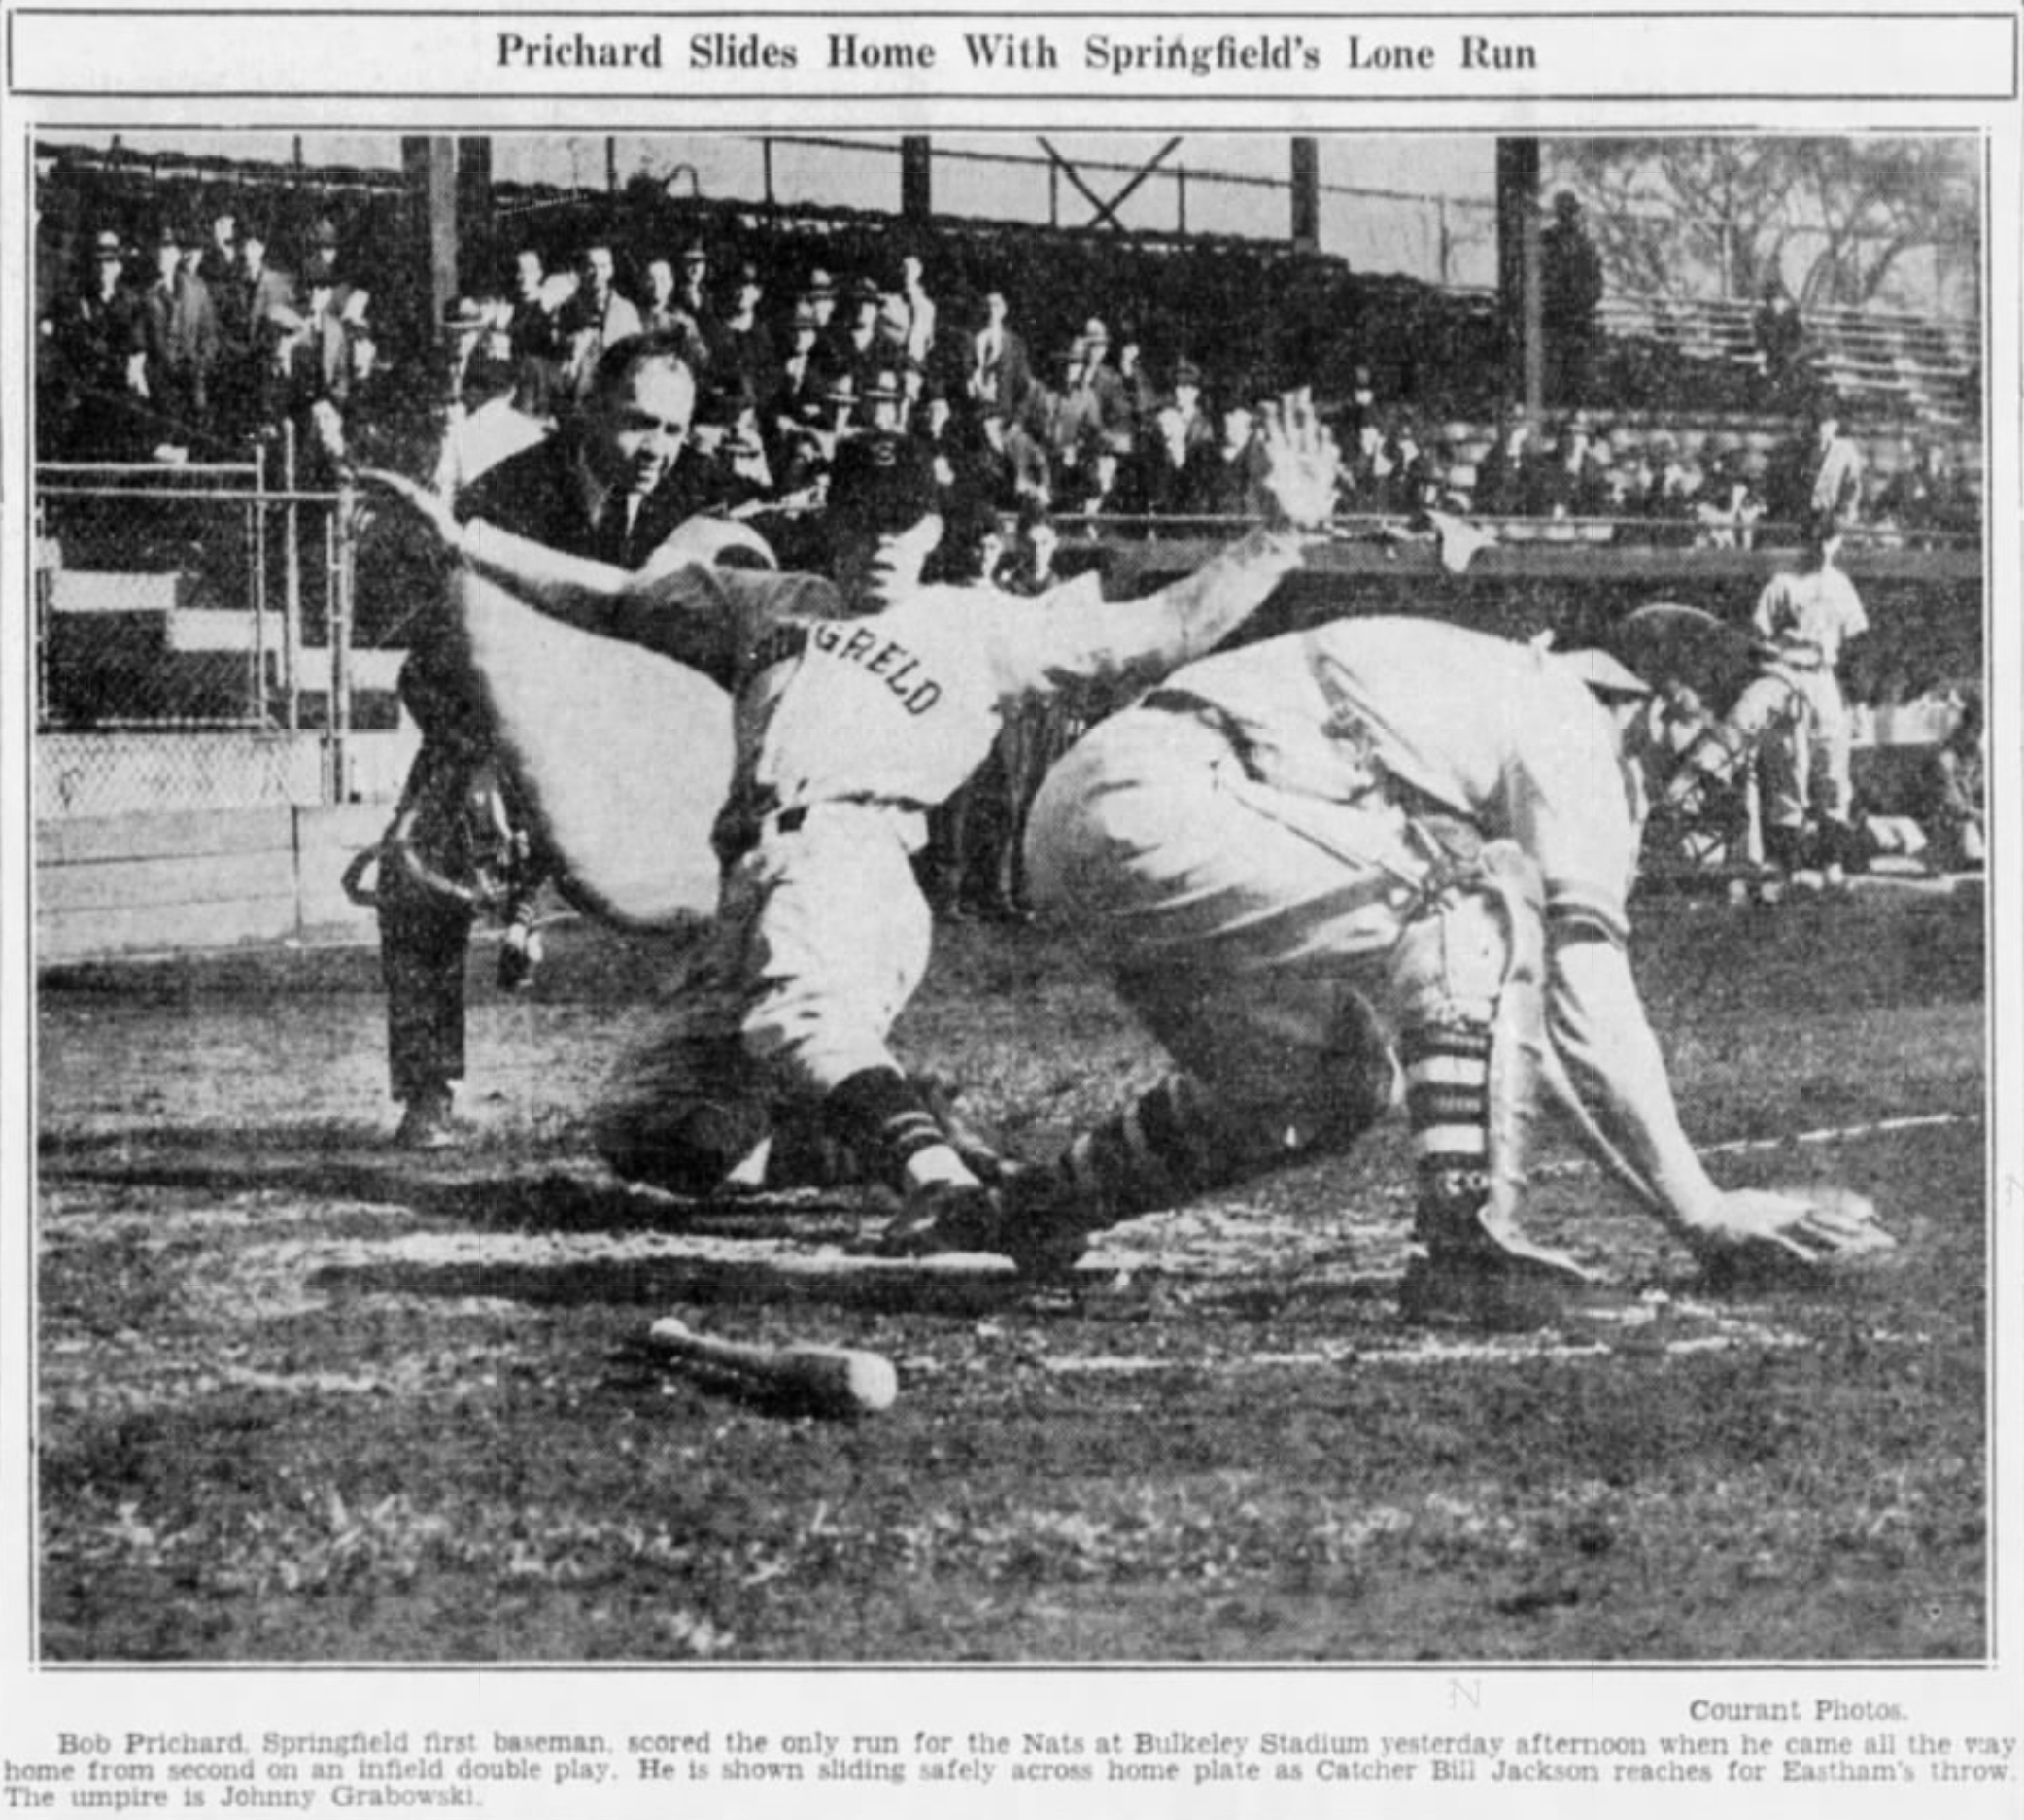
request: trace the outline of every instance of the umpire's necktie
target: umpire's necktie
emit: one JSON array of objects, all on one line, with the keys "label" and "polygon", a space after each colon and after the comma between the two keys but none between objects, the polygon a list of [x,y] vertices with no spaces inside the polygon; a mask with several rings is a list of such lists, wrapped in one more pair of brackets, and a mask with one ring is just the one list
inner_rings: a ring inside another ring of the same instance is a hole
[{"label": "umpire's necktie", "polygon": [[628,491],[614,490],[607,499],[598,521],[594,539],[596,559],[622,567],[631,567],[631,546],[637,497]]}]

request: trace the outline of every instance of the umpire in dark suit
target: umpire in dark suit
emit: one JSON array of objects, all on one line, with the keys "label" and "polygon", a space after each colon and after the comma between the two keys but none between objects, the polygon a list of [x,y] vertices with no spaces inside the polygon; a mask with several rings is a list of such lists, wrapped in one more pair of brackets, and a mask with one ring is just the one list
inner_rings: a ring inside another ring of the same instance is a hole
[{"label": "umpire in dark suit", "polygon": [[[423,745],[382,852],[378,894],[383,979],[388,993],[390,1065],[394,1097],[405,1104],[397,1141],[417,1149],[453,1142],[453,1084],[463,1075],[465,961],[480,897],[504,896],[510,921],[500,976],[507,984],[525,973],[528,905],[540,869],[510,803],[480,783],[492,755],[491,731],[451,642],[426,635],[418,638],[401,676],[401,696],[423,730]],[[696,388],[678,336],[647,334],[615,342],[599,361],[581,409],[565,430],[497,464],[453,502],[459,520],[480,519],[555,550],[627,568],[638,568],[705,500],[707,473],[688,446]]]}]

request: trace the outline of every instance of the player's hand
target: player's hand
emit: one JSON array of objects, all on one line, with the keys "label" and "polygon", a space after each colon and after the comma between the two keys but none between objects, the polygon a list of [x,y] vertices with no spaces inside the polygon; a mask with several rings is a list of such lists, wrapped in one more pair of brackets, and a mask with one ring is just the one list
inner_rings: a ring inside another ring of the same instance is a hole
[{"label": "player's hand", "polygon": [[404,475],[389,470],[374,468],[359,468],[354,477],[359,487],[391,497],[434,533],[438,541],[448,550],[458,549],[461,539],[461,529],[447,501],[431,490]]},{"label": "player's hand", "polygon": [[1878,1220],[1873,1205],[1857,1192],[1827,1187],[1801,1194],[1743,1188],[1723,1194],[1711,1221],[1693,1227],[1685,1236],[1708,1274],[1724,1281],[1771,1281],[1815,1276],[1835,1266],[1896,1249],[1896,1241]]},{"label": "player's hand", "polygon": [[1260,483],[1268,503],[1270,523],[1274,529],[1315,530],[1326,524],[1334,511],[1340,460],[1332,437],[1315,414],[1310,394],[1305,389],[1287,394],[1263,413],[1260,441],[1267,462]]}]

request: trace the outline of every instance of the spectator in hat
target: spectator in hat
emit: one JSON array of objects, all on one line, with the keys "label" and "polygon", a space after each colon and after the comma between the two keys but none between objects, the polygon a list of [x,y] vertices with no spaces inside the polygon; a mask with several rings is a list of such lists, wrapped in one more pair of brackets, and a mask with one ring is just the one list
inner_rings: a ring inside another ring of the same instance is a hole
[{"label": "spectator in hat", "polygon": [[709,351],[704,344],[701,325],[681,301],[673,263],[663,256],[649,260],[646,270],[646,294],[639,307],[643,333],[673,337],[689,346],[688,364],[699,373],[708,364]]},{"label": "spectator in hat", "polygon": [[506,326],[509,355],[525,376],[531,376],[544,400],[558,395],[567,348],[559,315],[563,299],[558,293],[567,280],[551,284],[540,251],[525,245],[516,251],[511,307]]},{"label": "spectator in hat", "polygon": [[773,479],[759,429],[757,393],[743,374],[727,365],[716,368],[703,391],[697,422],[696,443],[708,464],[707,509],[736,513],[772,498],[774,492]]},{"label": "spectator in hat", "polygon": [[1143,345],[1134,331],[1121,332],[1117,350],[1115,375],[1121,396],[1125,419],[1124,428],[1134,443],[1142,429],[1149,424],[1161,401],[1161,395],[1144,356]]},{"label": "spectator in hat", "polygon": [[1115,429],[1096,432],[1081,452],[1058,513],[1062,519],[1089,521],[1121,517],[1137,511],[1132,490],[1129,461],[1134,445],[1130,434]]},{"label": "spectator in hat", "polygon": [[184,253],[195,246],[195,236],[167,223],[156,235],[156,276],[141,296],[145,350],[144,376],[149,408],[154,419],[155,452],[160,459],[186,455],[192,444],[208,443],[212,417],[212,388],[223,348],[222,328],[209,289],[185,263]]},{"label": "spectator in hat", "polygon": [[1184,446],[1189,450],[1199,447],[1213,450],[1218,439],[1218,429],[1203,400],[1203,377],[1201,369],[1193,361],[1184,358],[1175,362],[1171,385],[1171,402],[1180,415]]},{"label": "spectator in hat", "polygon": [[577,291],[561,314],[560,326],[568,351],[564,375],[566,394],[575,400],[585,397],[604,350],[642,333],[637,308],[617,290],[615,254],[608,238],[588,241],[581,256]]},{"label": "spectator in hat", "polygon": [[680,270],[677,296],[680,307],[688,312],[703,329],[707,339],[715,326],[716,314],[709,291],[709,257],[707,249],[699,238],[684,243],[679,255]]},{"label": "spectator in hat", "polygon": [[1010,326],[1008,298],[1001,289],[993,288],[984,296],[985,322],[971,337],[967,366],[967,390],[972,400],[979,406],[994,401],[1004,419],[1012,420],[1022,415],[1033,381],[1030,358],[1024,338]]},{"label": "spectator in hat", "polygon": [[1250,404],[1241,398],[1232,402],[1222,413],[1221,437],[1206,465],[1206,494],[1203,510],[1218,518],[1246,519],[1256,516],[1263,506],[1255,488],[1257,454],[1254,439],[1255,417]]},{"label": "spectator in hat", "polygon": [[1149,433],[1139,438],[1132,462],[1133,472],[1128,489],[1137,511],[1157,518],[1174,518],[1206,509],[1211,464],[1215,458],[1215,441],[1190,435],[1191,423],[1178,398],[1157,409]]},{"label": "spectator in hat", "polygon": [[1080,343],[1082,355],[1081,380],[1093,400],[1094,427],[1099,435],[1130,431],[1132,421],[1130,402],[1116,369],[1111,362],[1112,341],[1108,326],[1100,318],[1092,317],[1086,320]]},{"label": "spectator in hat", "polygon": [[219,372],[219,406],[222,430],[234,440],[269,426],[277,414],[283,345],[299,328],[301,320],[293,277],[269,263],[267,232],[262,222],[251,217],[242,224],[236,264],[214,289],[223,343]]},{"label": "spectator in hat", "polygon": [[301,478],[316,483],[327,478],[327,466],[344,449],[343,419],[351,398],[354,377],[350,333],[343,315],[344,294],[333,266],[318,261],[305,272],[306,299],[299,327],[284,346],[285,372],[283,392],[287,414],[293,423],[305,468]]},{"label": "spectator in hat", "polygon": [[236,212],[230,206],[221,206],[213,211],[209,238],[200,251],[196,272],[213,291],[214,299],[239,267],[239,223]]},{"label": "spectator in hat", "polygon": [[1747,550],[1754,545],[1755,526],[1764,513],[1763,501],[1757,497],[1750,476],[1738,457],[1732,455],[1719,464],[1711,485],[1703,489],[1703,497],[1696,503],[1695,516],[1699,529],[1694,544],[1699,549]]},{"label": "spectator in hat", "polygon": [[1845,533],[1859,519],[1864,491],[1864,463],[1859,446],[1843,430],[1839,406],[1831,396],[1818,403],[1812,416],[1814,465],[1807,506],[1814,519],[1828,522],[1837,532]]},{"label": "spectator in hat", "polygon": [[523,409],[526,399],[521,373],[513,361],[480,346],[465,365],[459,396],[444,436],[433,472],[433,489],[456,509],[465,490],[500,462],[544,439],[550,432],[551,423]]},{"label": "spectator in hat", "polygon": [[1370,368],[1360,362],[1353,368],[1351,394],[1340,422],[1339,430],[1346,445],[1355,443],[1365,423],[1379,421],[1380,414]]},{"label": "spectator in hat", "polygon": [[827,348],[827,362],[832,372],[848,373],[861,391],[882,370],[896,370],[900,351],[880,333],[879,322],[882,298],[877,287],[870,278],[858,278],[848,286],[845,310],[833,325]]},{"label": "spectator in hat", "polygon": [[1607,502],[1607,464],[1595,448],[1592,428],[1586,413],[1577,412],[1566,421],[1551,460],[1541,464],[1538,473],[1537,498],[1546,515],[1556,518],[1576,518],[1601,515]]},{"label": "spectator in hat", "polygon": [[819,325],[813,308],[806,299],[796,305],[787,323],[786,352],[765,383],[766,395],[765,421],[770,454],[776,474],[784,472],[785,443],[803,424],[809,404],[820,404],[828,381],[817,352]]},{"label": "spectator in hat", "polygon": [[76,400],[67,428],[68,453],[86,459],[111,459],[131,453],[136,430],[133,404],[145,395],[146,339],[139,297],[125,279],[125,248],[120,234],[109,227],[97,230],[92,237],[89,267],[52,323],[53,338]]},{"label": "spectator in hat", "polygon": [[730,306],[720,321],[712,360],[736,374],[756,395],[772,388],[778,365],[772,334],[758,314],[764,289],[757,266],[749,261],[739,264],[733,278]]},{"label": "spectator in hat", "polygon": [[309,246],[302,262],[301,280],[305,294],[320,277],[328,278],[333,285],[337,282],[340,237],[334,222],[328,216],[323,216],[313,224],[309,239]]},{"label": "spectator in hat", "polygon": [[901,346],[905,354],[926,370],[936,344],[938,307],[924,290],[924,264],[917,255],[909,252],[902,258],[897,313]]},{"label": "spectator in hat", "polygon": [[1511,517],[1526,515],[1534,509],[1538,495],[1536,452],[1533,445],[1533,426],[1524,405],[1512,406],[1499,432],[1482,463],[1474,495],[1475,510],[1487,516]]},{"label": "spectator in hat", "polygon": [[837,292],[835,281],[827,269],[819,266],[811,269],[801,297],[814,318],[818,342],[826,340],[830,332],[836,309]]},{"label": "spectator in hat", "polygon": [[1779,273],[1774,272],[1766,278],[1759,304],[1752,318],[1753,342],[1773,409],[1787,408],[1804,380],[1808,361],[1807,332],[1798,305]]}]

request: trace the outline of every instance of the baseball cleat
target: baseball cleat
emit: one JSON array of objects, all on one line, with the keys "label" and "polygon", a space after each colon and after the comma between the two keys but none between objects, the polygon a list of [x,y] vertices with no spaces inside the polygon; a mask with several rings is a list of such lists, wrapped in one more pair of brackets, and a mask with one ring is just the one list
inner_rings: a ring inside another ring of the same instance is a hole
[{"label": "baseball cleat", "polygon": [[1516,1330],[1554,1325],[1567,1313],[1573,1298],[1595,1284],[1595,1277],[1569,1254],[1527,1239],[1512,1219],[1486,1203],[1457,1218],[1453,1212],[1423,1209],[1415,1227],[1424,1251],[1411,1262],[1400,1287],[1400,1315],[1414,1323],[1453,1323],[1488,1330]]},{"label": "baseball cleat", "polygon": [[918,1257],[960,1253],[992,1254],[1010,1258],[1023,1276],[1040,1278],[1064,1274],[1078,1263],[1088,1246],[1088,1229],[1030,1191],[1020,1192],[1020,1185],[1046,1172],[1016,1171],[1002,1178],[1000,1188],[969,1185],[936,1185],[911,1198],[882,1234],[877,1247],[881,1254]]},{"label": "baseball cleat", "polygon": [[444,1150],[457,1146],[463,1139],[454,1116],[452,1095],[446,1090],[421,1093],[409,1099],[393,1140],[399,1149],[421,1151]]}]

